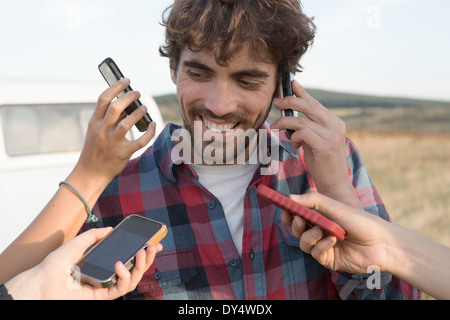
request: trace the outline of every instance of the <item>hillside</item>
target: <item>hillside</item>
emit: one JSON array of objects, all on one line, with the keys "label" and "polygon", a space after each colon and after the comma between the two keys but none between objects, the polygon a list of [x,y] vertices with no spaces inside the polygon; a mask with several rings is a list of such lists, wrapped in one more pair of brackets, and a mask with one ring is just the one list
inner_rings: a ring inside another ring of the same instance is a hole
[{"label": "hillside", "polygon": [[390,108],[402,106],[403,107],[437,106],[444,105],[450,107],[450,102],[435,101],[406,98],[392,97],[376,96],[356,94],[322,90],[316,89],[306,89],[308,93],[329,108],[358,108],[365,107],[369,108],[374,107],[379,107]]},{"label": "hillside", "polygon": [[[361,129],[386,132],[395,131],[422,133],[450,133],[450,102],[444,102],[403,98],[373,96],[335,92],[315,89],[306,89],[310,94],[337,115],[345,121],[349,129]],[[181,123],[176,94],[171,94],[154,97],[160,107],[162,115],[166,122]],[[272,121],[279,116],[279,110],[272,110],[269,117]]]}]

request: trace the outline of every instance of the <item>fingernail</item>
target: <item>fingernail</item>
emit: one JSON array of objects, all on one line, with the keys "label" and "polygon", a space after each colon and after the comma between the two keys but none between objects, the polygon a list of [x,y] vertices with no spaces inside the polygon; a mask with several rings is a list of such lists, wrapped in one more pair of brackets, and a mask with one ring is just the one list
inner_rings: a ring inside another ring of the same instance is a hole
[{"label": "fingernail", "polygon": [[120,261],[119,260],[116,264],[119,268],[123,270],[127,270],[123,263]]},{"label": "fingernail", "polygon": [[321,235],[321,231],[319,227],[315,226],[312,231],[315,238],[319,238],[323,235]]}]

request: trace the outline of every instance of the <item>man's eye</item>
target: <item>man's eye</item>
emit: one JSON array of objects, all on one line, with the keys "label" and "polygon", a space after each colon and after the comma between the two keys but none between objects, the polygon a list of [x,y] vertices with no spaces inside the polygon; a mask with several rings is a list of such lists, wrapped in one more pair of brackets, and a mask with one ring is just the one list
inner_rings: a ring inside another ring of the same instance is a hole
[{"label": "man's eye", "polygon": [[241,86],[247,89],[257,89],[259,88],[261,84],[258,82],[253,82],[241,79],[237,81]]},{"label": "man's eye", "polygon": [[191,70],[187,70],[187,72],[188,76],[194,79],[200,80],[205,78],[205,76],[198,72],[193,71]]}]

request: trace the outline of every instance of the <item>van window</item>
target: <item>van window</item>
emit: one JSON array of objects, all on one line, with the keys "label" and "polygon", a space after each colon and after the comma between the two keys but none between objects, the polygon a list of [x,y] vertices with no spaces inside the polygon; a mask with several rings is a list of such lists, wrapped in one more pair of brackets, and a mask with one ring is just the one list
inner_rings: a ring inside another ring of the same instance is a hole
[{"label": "van window", "polygon": [[34,154],[78,151],[82,149],[83,143],[89,120],[95,107],[93,103],[85,104],[58,104],[36,105],[8,105],[0,106],[0,116],[2,121],[3,131],[7,153],[11,156],[17,156]]}]

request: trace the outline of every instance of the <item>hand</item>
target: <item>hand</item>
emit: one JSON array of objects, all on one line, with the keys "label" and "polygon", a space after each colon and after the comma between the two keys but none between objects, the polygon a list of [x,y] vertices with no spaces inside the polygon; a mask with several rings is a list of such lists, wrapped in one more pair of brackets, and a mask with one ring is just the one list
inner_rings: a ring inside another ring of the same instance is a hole
[{"label": "hand", "polygon": [[[146,107],[142,106],[134,111],[131,115],[127,116],[124,110],[128,106],[134,101],[140,98],[140,93],[136,91],[129,92],[118,99],[112,102],[115,97],[129,85],[130,81],[127,79],[122,79],[114,84],[102,93],[98,99],[97,105],[89,123],[84,146],[77,164],[74,169],[72,176],[75,174],[79,176],[78,180],[82,183],[87,180],[82,177],[87,177],[103,188],[119,173],[123,170],[132,155],[137,151],[149,143],[155,133],[155,123],[152,122],[145,133],[138,139],[134,141],[129,141],[126,137],[127,132],[131,129],[136,122],[144,116],[147,111]],[[75,182],[78,187],[81,184]]]},{"label": "hand", "polygon": [[48,256],[41,264],[19,275],[15,278],[9,281],[6,285],[10,293],[14,299],[56,299],[60,300],[77,299],[92,299],[96,300],[105,299],[115,299],[135,289],[135,288],[145,272],[154,261],[156,253],[162,250],[161,244],[148,247],[147,250],[140,250],[137,255],[134,267],[129,272],[121,262],[117,262],[115,266],[115,271],[118,276],[118,280],[116,284],[109,288],[96,288],[87,284],[79,283],[70,275],[71,266],[79,260],[88,247],[97,242],[109,232],[112,228],[103,228],[101,229],[92,229],[82,234],[71,240]]},{"label": "hand", "polygon": [[293,81],[293,91],[296,96],[285,97],[274,101],[274,106],[280,110],[291,109],[295,110],[306,115],[308,117],[281,117],[271,125],[271,129],[292,129],[296,131],[291,137],[292,144],[296,148],[303,147],[304,153],[305,164],[313,179],[319,192],[337,200],[342,201],[350,205],[360,207],[360,203],[356,196],[355,192],[348,175],[346,136],[345,123],[333,114],[305,91],[296,81]]},{"label": "hand", "polygon": [[346,205],[315,192],[311,192],[300,196],[291,194],[291,199],[307,207],[314,209],[338,224],[347,231],[347,235],[344,241],[337,241],[336,237],[329,235],[317,226],[307,229],[306,221],[297,216],[293,216],[284,210],[280,219],[284,224],[292,228],[293,236],[300,238],[300,248],[305,252],[312,255],[318,262],[329,269],[342,271],[350,273],[366,273],[369,266],[376,265],[383,271],[387,268],[388,251],[390,223],[376,216],[361,210]]}]

